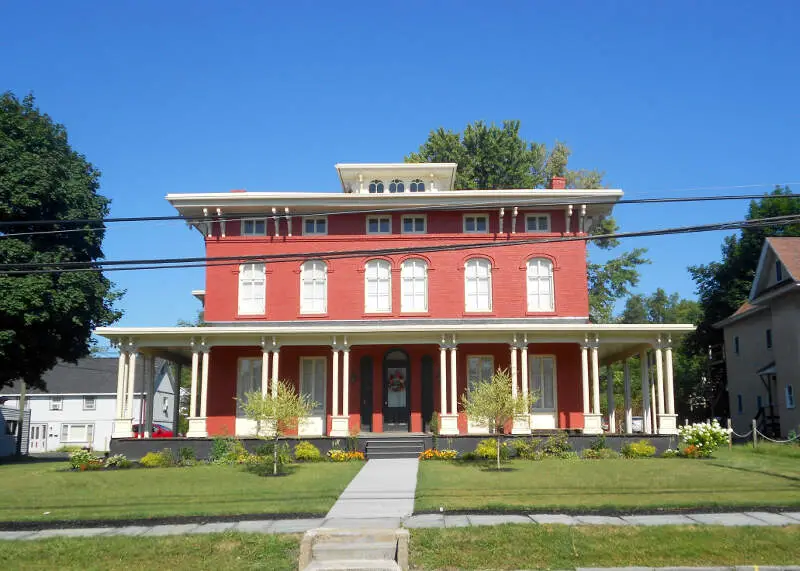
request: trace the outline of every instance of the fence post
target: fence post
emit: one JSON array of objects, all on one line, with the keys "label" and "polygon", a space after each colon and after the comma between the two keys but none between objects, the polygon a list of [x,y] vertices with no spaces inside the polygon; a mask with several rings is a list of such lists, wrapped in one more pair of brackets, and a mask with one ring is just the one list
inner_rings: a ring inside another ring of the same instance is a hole
[{"label": "fence post", "polygon": [[733,450],[732,449],[732,425],[731,418],[727,418],[728,439],[728,443],[729,451]]},{"label": "fence post", "polygon": [[754,418],[752,421],[752,425],[753,443],[754,448],[757,448],[757,422]]}]

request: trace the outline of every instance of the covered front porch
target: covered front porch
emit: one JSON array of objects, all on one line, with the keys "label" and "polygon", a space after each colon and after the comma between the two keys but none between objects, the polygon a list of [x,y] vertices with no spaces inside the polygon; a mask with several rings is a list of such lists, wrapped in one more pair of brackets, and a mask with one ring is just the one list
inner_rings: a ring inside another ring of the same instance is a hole
[{"label": "covered front porch", "polygon": [[[471,321],[449,324],[409,323],[311,323],[173,328],[103,328],[97,332],[115,343],[120,351],[114,438],[131,437],[133,420],[131,391],[138,359],[165,358],[191,370],[187,438],[226,435],[253,436],[257,427],[242,414],[240,403],[248,391],[273,392],[279,379],[290,383],[317,403],[310,418],[299,425],[298,436],[339,438],[358,433],[424,433],[430,431],[435,416],[441,436],[487,434],[486,427],[469,420],[461,410],[460,399],[471,386],[487,378],[497,369],[507,369],[512,377],[512,392],[533,393],[537,398],[529,413],[517,417],[510,432],[519,435],[540,431],[565,430],[586,434],[614,433],[675,434],[676,428],[671,345],[692,328],[688,325],[605,325],[553,323],[512,320],[476,323]],[[612,365],[621,363],[623,390],[615,390]],[[601,373],[610,380],[601,410]],[[152,420],[145,421],[145,434],[147,438]]]}]

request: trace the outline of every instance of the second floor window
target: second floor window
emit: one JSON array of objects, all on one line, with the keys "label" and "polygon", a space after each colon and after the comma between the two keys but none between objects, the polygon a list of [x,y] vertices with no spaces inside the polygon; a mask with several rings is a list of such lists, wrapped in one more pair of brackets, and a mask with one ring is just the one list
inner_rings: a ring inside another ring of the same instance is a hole
[{"label": "second floor window", "polygon": [[403,193],[405,189],[404,183],[400,179],[396,179],[390,182],[389,189],[389,193]]},{"label": "second floor window", "polygon": [[464,215],[464,233],[484,233],[488,232],[488,216],[483,214],[481,215]]},{"label": "second floor window", "polygon": [[323,216],[316,216],[314,217],[305,217],[303,220],[303,235],[323,235],[327,234],[327,218]]},{"label": "second floor window", "polygon": [[378,180],[374,180],[370,182],[368,189],[370,193],[384,193],[384,185],[382,181]]},{"label": "second floor window", "polygon": [[409,188],[410,192],[425,192],[425,182],[419,179],[414,179],[411,183]]},{"label": "second floor window", "polygon": [[528,312],[543,312],[554,311],[553,269],[551,260],[541,258],[535,258],[528,261],[527,266],[527,308]]},{"label": "second floor window", "polygon": [[549,215],[543,214],[530,214],[526,216],[526,232],[550,232],[550,219]]},{"label": "second floor window", "polygon": [[63,397],[58,396],[50,397],[49,408],[53,411],[59,411],[63,410]]},{"label": "second floor window", "polygon": [[426,232],[426,220],[425,216],[404,216],[402,219],[402,233],[418,233],[422,234]]},{"label": "second floor window", "polygon": [[367,219],[367,234],[391,234],[391,216],[369,216]]},{"label": "second floor window", "polygon": [[242,230],[241,234],[244,236],[266,235],[266,220],[262,219],[244,219],[242,222]]},{"label": "second floor window", "polygon": [[382,260],[371,260],[366,264],[365,273],[365,311],[369,313],[382,312],[391,312],[391,270],[389,262]]},{"label": "second floor window", "polygon": [[491,282],[491,264],[489,260],[481,258],[474,258],[467,261],[465,265],[465,311],[470,312],[491,311],[492,307]]},{"label": "second floor window", "polygon": [[96,410],[96,402],[95,397],[91,396],[83,397],[83,410]]},{"label": "second floor window", "polygon": [[427,263],[421,259],[410,259],[403,262],[401,269],[401,312],[423,312],[427,311]]},{"label": "second floor window", "polygon": [[238,313],[241,315],[259,315],[265,313],[265,264],[261,263],[241,264],[239,270],[238,299]]},{"label": "second floor window", "polygon": [[327,265],[322,260],[313,260],[304,263],[301,267],[301,313],[311,314],[316,313],[325,313],[327,310]]}]

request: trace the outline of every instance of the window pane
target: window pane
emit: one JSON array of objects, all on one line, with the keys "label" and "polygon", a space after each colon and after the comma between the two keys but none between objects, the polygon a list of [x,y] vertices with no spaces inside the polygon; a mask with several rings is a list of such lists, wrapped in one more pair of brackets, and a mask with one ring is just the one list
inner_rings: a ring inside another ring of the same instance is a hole
[{"label": "window pane", "polygon": [[389,191],[391,193],[395,193],[396,191],[396,183],[392,182],[391,184],[390,182]]},{"label": "window pane", "polygon": [[548,219],[546,216],[543,216],[538,218],[538,230],[543,231],[548,231],[549,228]]},{"label": "window pane", "polygon": [[382,182],[377,184],[377,193],[383,193],[384,191],[384,186]]},{"label": "window pane", "polygon": [[476,227],[477,231],[482,231],[480,232],[486,231],[487,222],[485,217],[480,217],[476,219]]},{"label": "window pane", "polygon": [[368,222],[368,232],[373,233],[379,232],[378,231],[378,220],[376,219],[369,219]]},{"label": "window pane", "polygon": [[403,221],[403,231],[406,232],[412,232],[413,230],[413,219],[408,218],[404,218]]},{"label": "window pane", "polygon": [[465,230],[469,232],[474,231],[475,231],[475,219],[471,217],[467,217],[465,220]]},{"label": "window pane", "polygon": [[385,218],[381,218],[383,219],[380,219],[380,232],[383,233],[388,233],[390,230],[390,219]]},{"label": "window pane", "polygon": [[316,232],[319,233],[324,234],[326,231],[326,219],[317,219],[316,222]]},{"label": "window pane", "polygon": [[417,191],[420,192],[424,192],[425,190],[425,183],[420,181],[420,182],[417,183]]},{"label": "window pane", "polygon": [[425,219],[423,218],[419,218],[415,219],[415,231],[420,232],[424,232],[425,230]]},{"label": "window pane", "polygon": [[315,223],[313,219],[306,219],[305,222],[304,232],[307,234],[311,234],[314,233],[315,225]]},{"label": "window pane", "polygon": [[400,182],[398,183],[397,184],[397,192],[401,193],[404,192],[404,183]]},{"label": "window pane", "polygon": [[370,183],[369,186],[369,193],[375,193],[376,191],[376,186],[374,183]]}]

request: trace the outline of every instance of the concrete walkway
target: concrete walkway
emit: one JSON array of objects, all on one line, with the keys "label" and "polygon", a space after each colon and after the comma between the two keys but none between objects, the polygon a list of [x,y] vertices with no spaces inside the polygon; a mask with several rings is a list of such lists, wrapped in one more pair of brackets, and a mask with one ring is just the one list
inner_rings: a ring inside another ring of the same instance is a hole
[{"label": "concrete walkway", "polygon": [[419,459],[385,459],[369,460],[349,484],[327,515],[323,527],[328,528],[396,528],[413,513]]},{"label": "concrete walkway", "polygon": [[[712,525],[735,526],[771,526],[800,525],[800,512],[784,512],[780,513],[764,512],[716,513],[683,515],[637,515],[616,517],[606,516],[577,516],[562,514],[494,515],[477,514],[469,515],[450,515],[430,514],[412,516],[403,518],[395,515],[384,517],[378,511],[382,507],[377,500],[372,516],[349,518],[333,517],[305,519],[261,520],[196,524],[141,526],[49,529],[37,531],[0,531],[0,540],[41,539],[56,537],[125,536],[151,537],[155,536],[233,532],[272,534],[299,533],[318,528],[339,528],[347,524],[351,528],[386,528],[397,527],[401,524],[408,528],[444,528],[509,524],[621,525],[647,526],[656,525]],[[393,509],[399,509],[397,502]]]}]

